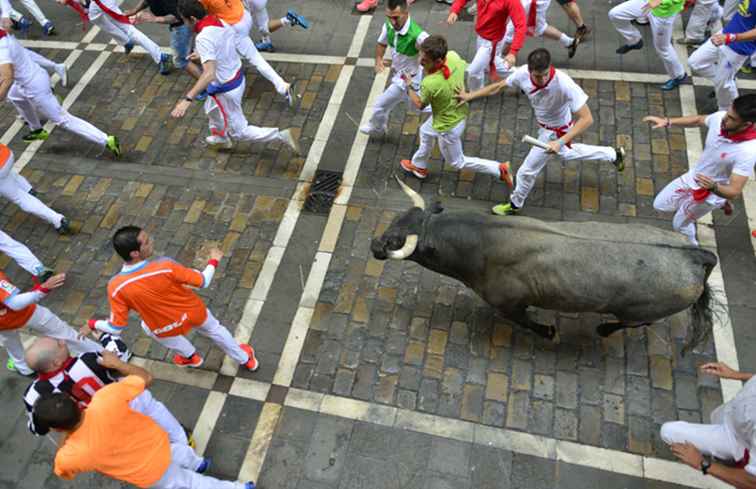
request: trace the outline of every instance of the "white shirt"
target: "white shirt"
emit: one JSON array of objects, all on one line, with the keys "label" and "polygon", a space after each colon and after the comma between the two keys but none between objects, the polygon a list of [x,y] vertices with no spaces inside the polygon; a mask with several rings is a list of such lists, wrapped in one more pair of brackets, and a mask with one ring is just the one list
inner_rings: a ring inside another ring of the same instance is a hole
[{"label": "white shirt", "polygon": [[695,175],[699,173],[707,176],[719,183],[725,184],[729,183],[731,173],[751,178],[753,172],[754,164],[756,164],[756,140],[734,142],[720,135],[721,129],[721,123],[726,113],[724,110],[710,115],[704,120],[708,128],[704,148],[694,168],[682,176],[683,182],[691,188],[700,188],[695,181]]},{"label": "white shirt", "polygon": [[710,416],[713,424],[724,424],[726,428],[734,438],[736,442],[740,445],[736,453],[745,448],[749,449],[750,455],[749,464],[744,468],[749,474],[756,475],[756,375],[748,381],[733,399],[715,409]]},{"label": "white shirt", "polygon": [[14,78],[14,83],[24,86],[31,84],[35,77],[40,76],[44,76],[47,74],[35,63],[34,63],[24,48],[13,35],[9,34],[0,39],[0,65],[9,64],[13,64]]},{"label": "white shirt", "polygon": [[535,87],[531,81],[527,65],[516,68],[506,79],[506,85],[522,90],[529,99],[537,120],[541,125],[551,128],[560,128],[572,122],[572,114],[576,112],[587,103],[588,96],[567,74],[557,69],[553,78],[546,87],[532,93]]},{"label": "white shirt", "polygon": [[[411,57],[398,52],[392,46],[392,68],[399,73],[405,73],[413,76],[420,71],[419,55]],[[388,45],[388,36],[386,24],[383,23],[381,32],[377,41],[378,44],[384,45]],[[411,19],[409,16],[401,30],[396,31],[395,41],[396,43],[398,35],[406,35],[409,29]],[[417,36],[416,46],[419,50],[424,41],[429,35],[425,30]]]},{"label": "white shirt", "polygon": [[236,48],[236,35],[233,29],[228,24],[221,20],[223,27],[214,26],[212,25],[204,27],[196,36],[195,43],[196,49],[202,63],[211,60],[215,61],[216,65],[215,82],[221,84],[233,79],[242,66],[241,60]]}]

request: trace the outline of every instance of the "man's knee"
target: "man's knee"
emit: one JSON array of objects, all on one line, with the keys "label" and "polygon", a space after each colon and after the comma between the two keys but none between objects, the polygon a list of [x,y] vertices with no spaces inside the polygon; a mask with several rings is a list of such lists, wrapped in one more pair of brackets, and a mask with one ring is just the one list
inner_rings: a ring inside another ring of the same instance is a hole
[{"label": "man's knee", "polygon": [[666,444],[681,443],[686,441],[686,432],[684,428],[687,423],[682,421],[673,421],[665,423],[661,426],[660,433],[662,439]]}]

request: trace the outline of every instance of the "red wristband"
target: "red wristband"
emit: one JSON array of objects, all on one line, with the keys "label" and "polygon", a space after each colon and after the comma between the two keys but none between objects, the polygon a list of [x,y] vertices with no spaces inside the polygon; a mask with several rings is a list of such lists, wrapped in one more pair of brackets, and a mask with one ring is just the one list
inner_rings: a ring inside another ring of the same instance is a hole
[{"label": "red wristband", "polygon": [[208,265],[212,265],[213,267],[217,268],[219,264],[219,261],[216,259],[209,259],[208,261]]},{"label": "red wristband", "polygon": [[96,328],[96,320],[94,319],[89,319],[87,323],[87,324],[91,331],[92,330],[94,331]]},{"label": "red wristband", "polygon": [[38,291],[43,293],[46,294],[50,292],[50,289],[48,289],[44,287],[40,284],[35,284],[33,288],[32,287],[32,291]]},{"label": "red wristband", "polygon": [[737,40],[737,34],[733,35],[734,34],[727,33],[725,36],[725,40],[724,44],[727,45]]}]

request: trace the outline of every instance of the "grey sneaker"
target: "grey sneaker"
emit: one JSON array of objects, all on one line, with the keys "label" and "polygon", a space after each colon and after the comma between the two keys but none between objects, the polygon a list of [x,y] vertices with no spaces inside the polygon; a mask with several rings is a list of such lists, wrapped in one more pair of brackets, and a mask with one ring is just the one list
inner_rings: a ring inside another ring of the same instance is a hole
[{"label": "grey sneaker", "polygon": [[286,129],[279,132],[279,136],[282,142],[289,146],[295,154],[300,155],[301,151],[298,139],[292,134],[290,129]]}]

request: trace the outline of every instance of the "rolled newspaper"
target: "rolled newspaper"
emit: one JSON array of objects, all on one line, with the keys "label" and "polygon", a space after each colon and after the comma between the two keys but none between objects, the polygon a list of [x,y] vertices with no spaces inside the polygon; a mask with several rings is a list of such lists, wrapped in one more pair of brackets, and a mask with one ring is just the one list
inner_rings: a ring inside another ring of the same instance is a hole
[{"label": "rolled newspaper", "polygon": [[549,146],[545,143],[529,135],[524,135],[521,141],[528,144],[539,147],[545,150],[549,150]]}]

